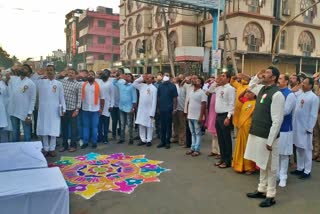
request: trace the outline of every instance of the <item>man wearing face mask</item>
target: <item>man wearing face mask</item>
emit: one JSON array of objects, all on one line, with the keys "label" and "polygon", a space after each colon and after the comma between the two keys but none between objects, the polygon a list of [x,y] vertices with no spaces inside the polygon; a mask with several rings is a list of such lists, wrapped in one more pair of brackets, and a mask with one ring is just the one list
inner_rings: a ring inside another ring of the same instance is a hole
[{"label": "man wearing face mask", "polygon": [[100,86],[96,80],[95,82],[95,75],[94,71],[88,71],[88,81],[83,84],[82,89],[82,107],[83,113],[82,111],[83,121],[83,144],[80,149],[85,149],[88,145],[89,140],[89,136],[91,136],[92,144],[92,148],[97,148],[98,125],[99,123],[99,115],[103,112],[104,106],[104,101],[103,92]]},{"label": "man wearing face mask", "polygon": [[56,149],[56,139],[60,134],[61,117],[65,113],[66,109],[63,86],[61,82],[55,80],[55,69],[53,65],[48,65],[46,69],[46,79],[40,79],[36,81],[37,88],[39,92],[39,105],[37,125],[37,135],[42,136],[44,155],[54,157],[56,156],[55,147]]},{"label": "man wearing face mask", "polygon": [[167,149],[171,148],[170,147],[170,142],[172,131],[172,117],[177,111],[177,100],[178,94],[176,86],[172,83],[170,81],[170,77],[169,73],[165,73],[163,79],[163,83],[159,85],[158,90],[158,101],[160,114],[161,136],[161,143],[156,147],[159,148],[165,147]]},{"label": "man wearing face mask", "polygon": [[26,63],[23,67],[19,67],[17,72],[19,76],[11,76],[8,84],[9,96],[10,94],[9,101],[9,113],[13,128],[13,142],[20,142],[20,124],[22,123],[23,128],[24,132],[24,141],[31,141],[32,114],[35,105],[36,97],[36,87],[32,80],[30,80],[27,76],[31,69]]},{"label": "man wearing face mask", "polygon": [[110,75],[110,71],[108,69],[104,69],[101,73],[100,78],[101,78],[100,85],[103,95],[105,102],[103,111],[99,118],[98,139],[98,141],[107,144],[109,140],[108,139],[109,126],[110,116],[110,112],[111,112],[114,105],[114,88],[111,80],[109,80]]}]

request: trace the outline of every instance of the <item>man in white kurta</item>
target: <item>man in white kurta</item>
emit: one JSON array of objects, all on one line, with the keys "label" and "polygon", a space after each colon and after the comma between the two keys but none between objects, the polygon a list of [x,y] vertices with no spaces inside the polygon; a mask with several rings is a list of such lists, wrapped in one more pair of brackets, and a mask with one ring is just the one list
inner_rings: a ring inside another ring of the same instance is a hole
[{"label": "man in white kurta", "polygon": [[[269,207],[275,204],[276,186],[276,178],[279,165],[279,155],[278,151],[279,133],[282,122],[283,121],[285,100],[282,94],[276,86],[280,73],[276,67],[270,67],[265,71],[259,72],[250,82],[249,89],[257,95],[257,102],[253,117],[244,158],[255,162],[260,169],[260,180],[257,191],[247,194],[247,197],[252,198],[264,198],[266,199],[259,204],[260,207]],[[263,85],[258,83],[262,81]]]},{"label": "man in white kurta", "polygon": [[152,141],[154,122],[154,118],[156,109],[157,99],[157,88],[152,84],[153,80],[153,76],[150,74],[145,74],[133,82],[133,86],[138,90],[140,94],[137,115],[135,123],[139,125],[139,132],[141,141],[138,146],[144,145],[149,146],[148,147],[152,145]]},{"label": "man in white kurta", "polygon": [[293,131],[292,124],[292,115],[295,107],[296,101],[296,94],[292,93],[290,89],[288,89],[289,77],[284,74],[281,74],[278,82],[278,86],[281,92],[285,96],[285,100],[284,119],[280,129],[279,148],[279,164],[278,179],[280,180],[279,185],[281,187],[286,187],[287,176],[289,161],[289,156],[293,154],[293,148],[292,129]]},{"label": "man in white kurta", "polygon": [[8,110],[10,117],[12,125],[13,133],[13,137],[12,142],[20,142],[20,124],[22,123],[24,135],[24,141],[31,141],[32,114],[34,109],[36,98],[36,87],[32,80],[27,77],[29,70],[25,67],[19,68],[18,75],[20,76],[11,76],[8,85],[9,99]]},{"label": "man in white kurta", "polygon": [[53,157],[56,156],[55,150],[56,148],[56,139],[60,134],[60,130],[61,118],[66,110],[66,106],[64,97],[64,93],[62,83],[54,79],[55,73],[53,66],[47,66],[46,72],[48,79],[41,79],[37,80],[37,88],[39,92],[39,107],[37,125],[37,135],[42,136],[44,153],[45,156],[49,155]]},{"label": "man in white kurta", "polygon": [[312,91],[314,80],[308,77],[302,81],[302,89],[303,93],[298,96],[294,112],[293,123],[293,135],[294,143],[296,147],[297,161],[297,169],[290,174],[298,175],[300,179],[304,179],[309,178],[311,174],[312,162],[312,151],[313,147],[312,143],[313,133],[313,129],[317,120],[319,104],[319,99]]},{"label": "man in white kurta", "polygon": [[101,81],[97,83],[99,83],[105,102],[103,110],[99,118],[98,137],[98,141],[100,141],[106,144],[107,144],[109,140],[108,136],[109,128],[109,123],[111,114],[109,113],[111,112],[114,105],[114,87],[111,79],[109,79],[110,75],[111,72],[107,69],[106,69],[100,74]]}]

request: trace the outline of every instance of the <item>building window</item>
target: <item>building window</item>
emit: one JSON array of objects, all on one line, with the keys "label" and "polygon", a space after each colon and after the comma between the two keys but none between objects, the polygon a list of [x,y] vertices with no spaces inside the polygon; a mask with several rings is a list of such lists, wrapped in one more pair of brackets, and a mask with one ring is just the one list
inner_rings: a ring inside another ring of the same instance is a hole
[{"label": "building window", "polygon": [[115,45],[119,45],[120,41],[120,38],[116,37],[113,37],[112,40],[112,44]]},{"label": "building window", "polygon": [[98,27],[106,28],[104,27],[106,27],[106,22],[103,20],[98,20]]},{"label": "building window", "polygon": [[258,13],[260,12],[260,8],[263,7],[264,3],[265,5],[265,0],[246,0],[246,2],[248,6],[248,10],[249,12]]},{"label": "building window", "polygon": [[249,22],[245,27],[243,35],[244,42],[246,43],[248,51],[251,51],[258,52],[260,47],[261,47],[265,39],[264,34],[264,32],[262,28],[259,24],[254,22]]},{"label": "building window", "polygon": [[163,22],[163,12],[161,7],[157,7],[156,11],[155,20],[155,21],[157,25],[157,27],[161,27]]},{"label": "building window", "polygon": [[129,42],[127,46],[127,53],[128,59],[131,59],[133,51],[133,46],[132,42]]},{"label": "building window", "polygon": [[115,54],[113,54],[112,58],[113,62],[120,60],[119,59],[119,55]]},{"label": "building window", "polygon": [[136,58],[140,58],[141,51],[140,51],[142,48],[142,42],[139,38],[136,43],[135,49],[136,57]]},{"label": "building window", "polygon": [[105,55],[101,54],[98,56],[98,60],[104,60],[104,56]]},{"label": "building window", "polygon": [[[313,7],[308,10],[303,14],[304,18],[304,23],[312,24],[310,23],[312,23],[314,18],[316,17],[317,13],[317,7],[315,6]],[[315,3],[315,0],[301,0],[300,9],[302,11],[306,9],[311,6],[311,5]]]},{"label": "building window", "polygon": [[308,31],[304,31],[299,35],[298,42],[298,47],[299,47],[301,51],[303,56],[311,56],[311,55],[315,48],[315,39],[313,35],[309,32]]},{"label": "building window", "polygon": [[105,44],[106,40],[106,38],[101,36],[99,36],[98,39],[98,44]]},{"label": "building window", "polygon": [[282,0],[282,15],[286,16],[290,16],[291,12],[290,14],[289,2],[288,1],[290,0]]},{"label": "building window", "polygon": [[141,33],[142,25],[142,16],[139,14],[136,19],[136,29],[137,33]]},{"label": "building window", "polygon": [[119,23],[115,22],[112,23],[112,28],[115,29],[119,29],[120,27],[119,28]]},{"label": "building window", "polygon": [[128,36],[131,36],[132,35],[133,27],[133,21],[131,17],[128,22]]},{"label": "building window", "polygon": [[131,12],[133,8],[133,1],[132,0],[128,0],[127,3],[127,8],[129,13],[131,13]]},{"label": "building window", "polygon": [[282,31],[281,33],[280,40],[280,48],[281,50],[285,50],[286,48],[286,42],[287,32],[286,31]]}]

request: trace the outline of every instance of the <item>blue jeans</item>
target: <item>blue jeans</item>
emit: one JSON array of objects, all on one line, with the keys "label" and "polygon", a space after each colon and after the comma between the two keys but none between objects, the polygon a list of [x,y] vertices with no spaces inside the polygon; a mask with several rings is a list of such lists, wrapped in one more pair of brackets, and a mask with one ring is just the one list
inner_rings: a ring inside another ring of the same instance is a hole
[{"label": "blue jeans", "polygon": [[198,122],[198,120],[193,120],[189,119],[189,126],[192,138],[192,142],[191,149],[193,151],[199,152],[200,151],[200,147],[202,138],[201,126]]},{"label": "blue jeans", "polygon": [[13,133],[13,142],[19,142],[20,140],[20,120],[21,122],[23,127],[24,133],[24,141],[31,141],[31,135],[32,127],[32,123],[29,123],[29,124],[24,121],[19,119],[19,118],[12,116],[10,118],[12,123]]},{"label": "blue jeans", "polygon": [[98,131],[99,117],[99,112],[82,111],[83,127],[83,142],[84,144],[88,144],[89,140],[89,136],[91,136],[91,140],[93,144],[96,144],[97,142]]},{"label": "blue jeans", "polygon": [[129,140],[130,141],[134,140],[133,139],[133,113],[128,113],[120,110],[120,115],[121,127],[121,131],[120,140],[124,141],[125,139],[125,127],[128,126]]},{"label": "blue jeans", "polygon": [[102,115],[101,114],[99,119],[98,136],[98,141],[104,142],[108,142],[109,123],[109,117]]}]

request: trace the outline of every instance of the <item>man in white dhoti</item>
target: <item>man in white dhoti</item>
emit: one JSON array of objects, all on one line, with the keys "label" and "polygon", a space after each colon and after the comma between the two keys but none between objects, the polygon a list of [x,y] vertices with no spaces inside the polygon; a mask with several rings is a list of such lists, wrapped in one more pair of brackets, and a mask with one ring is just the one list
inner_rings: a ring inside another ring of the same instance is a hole
[{"label": "man in white dhoti", "polygon": [[24,141],[31,141],[32,113],[34,109],[36,98],[36,87],[32,80],[27,77],[31,69],[27,64],[22,67],[18,67],[18,76],[11,76],[8,83],[9,99],[9,104],[8,109],[12,125],[13,133],[13,142],[20,142],[20,123],[22,123],[24,135]]},{"label": "man in white dhoti", "polygon": [[139,132],[141,141],[138,146],[146,145],[148,147],[152,145],[152,140],[154,124],[154,118],[156,109],[157,99],[157,88],[153,84],[153,76],[150,74],[145,74],[134,81],[133,86],[139,91],[140,95],[138,108],[137,115],[135,123],[139,125]]},{"label": "man in white dhoti", "polygon": [[292,129],[293,131],[292,124],[292,115],[295,107],[296,101],[296,97],[294,93],[293,94],[289,88],[288,90],[289,76],[285,75],[286,74],[281,74],[278,81],[278,86],[285,99],[284,119],[280,129],[279,148],[279,162],[278,179],[280,180],[279,185],[281,187],[286,187],[287,176],[289,161],[289,156],[293,154],[293,148]]},{"label": "man in white dhoti", "polygon": [[45,156],[55,157],[56,155],[55,148],[56,150],[56,139],[60,134],[61,117],[66,111],[66,106],[65,102],[63,86],[61,82],[55,80],[55,69],[53,65],[48,65],[46,69],[46,75],[47,79],[40,79],[36,81],[38,92],[39,90],[39,105],[37,125],[37,135],[42,137],[43,147],[43,152]]},{"label": "man in white dhoti", "polygon": [[[279,165],[279,154],[278,150],[279,134],[280,129],[283,119],[284,113],[285,99],[276,84],[277,84],[280,73],[277,68],[271,66],[265,71],[259,72],[250,82],[249,87],[257,96],[257,100],[252,119],[252,124],[250,130],[246,149],[244,158],[255,162],[260,169],[260,180],[258,188],[255,192],[246,194],[248,198],[264,198],[266,199],[259,204],[260,207],[269,207],[275,204],[276,188],[276,178]],[[259,84],[261,78],[263,85]]]},{"label": "man in white dhoti", "polygon": [[302,89],[303,93],[298,96],[293,116],[293,141],[296,147],[297,161],[297,169],[291,172],[291,174],[298,175],[300,179],[305,179],[309,178],[311,174],[312,162],[312,151],[313,147],[312,143],[313,133],[313,129],[317,120],[319,104],[319,99],[312,91],[314,84],[314,80],[308,76],[302,83]]}]

